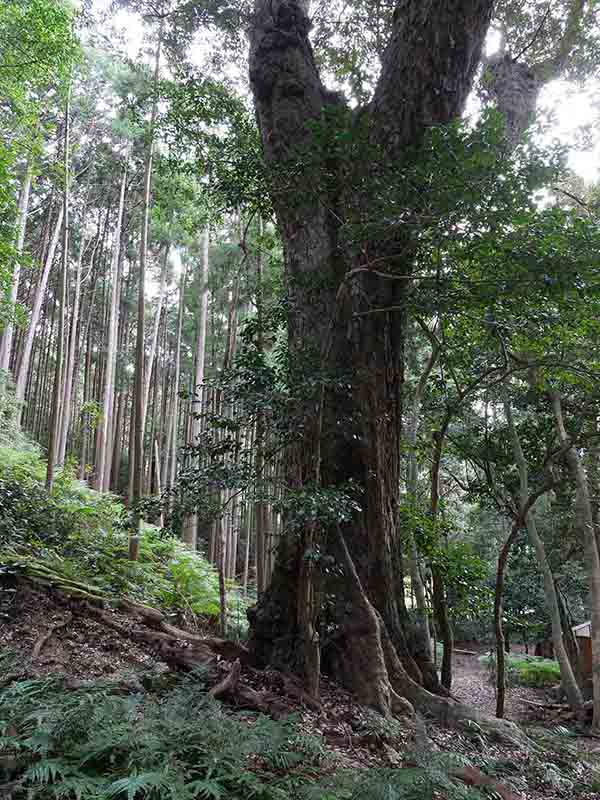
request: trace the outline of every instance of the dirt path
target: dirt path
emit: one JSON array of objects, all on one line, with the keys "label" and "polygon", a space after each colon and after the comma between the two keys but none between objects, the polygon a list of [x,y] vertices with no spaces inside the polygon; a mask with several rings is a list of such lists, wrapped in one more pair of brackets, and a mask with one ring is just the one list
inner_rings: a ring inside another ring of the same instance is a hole
[{"label": "dirt path", "polygon": [[[493,674],[488,667],[479,660],[480,656],[488,652],[485,648],[479,648],[476,655],[454,654],[454,663],[452,693],[459,699],[490,715],[495,715],[496,697]],[[519,686],[507,687],[506,698],[506,718],[519,723],[527,722],[531,715],[531,708],[526,701],[535,702],[543,702],[546,698],[545,690]]]}]

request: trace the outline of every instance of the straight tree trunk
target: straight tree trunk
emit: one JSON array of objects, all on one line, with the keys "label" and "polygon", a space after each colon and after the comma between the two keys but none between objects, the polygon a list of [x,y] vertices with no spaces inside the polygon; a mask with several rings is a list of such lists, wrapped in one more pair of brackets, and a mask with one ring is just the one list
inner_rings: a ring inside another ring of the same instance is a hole
[{"label": "straight tree trunk", "polygon": [[159,330],[162,314],[165,293],[166,289],[168,265],[170,246],[166,244],[162,265],[158,297],[155,314],[152,337],[145,370],[144,401],[144,405],[145,413],[147,413],[150,389],[151,378],[156,358]]},{"label": "straight tree trunk", "polygon": [[600,550],[597,539],[592,506],[586,474],[576,449],[570,438],[565,425],[562,408],[562,399],[557,392],[550,396],[559,440],[566,449],[565,457],[572,477],[575,483],[578,514],[585,549],[590,591],[591,611],[592,674],[593,690],[593,716],[592,729],[594,733],[600,734]]},{"label": "straight tree trunk", "polygon": [[[441,671],[441,683],[446,690],[450,692],[452,680],[453,633],[448,611],[444,582],[442,573],[437,563],[432,563],[432,597],[436,623],[438,627],[438,634],[443,644],[443,649]],[[433,455],[431,473],[430,513],[434,526],[437,522],[439,507],[439,477],[444,443],[451,416],[449,410],[445,416],[440,430],[434,431],[433,440]],[[437,542],[440,548],[441,543]]]},{"label": "straight tree trunk", "polygon": [[[417,497],[418,475],[417,453],[416,449],[423,397],[428,380],[438,358],[439,350],[437,345],[433,343],[430,355],[420,376],[414,393],[410,415],[410,420],[407,432],[407,441],[409,446],[407,470],[407,493],[409,502],[414,503]],[[423,648],[426,660],[431,663],[433,652],[429,628],[428,612],[425,589],[421,574],[418,554],[414,536],[410,535],[408,560],[411,582],[415,595],[417,614],[417,627],[419,639],[419,643]]]},{"label": "straight tree trunk", "polygon": [[168,476],[166,482],[169,488],[175,487],[177,468],[178,424],[179,418],[179,395],[180,387],[182,331],[185,302],[186,268],[184,267],[180,279],[179,300],[176,343],[174,361],[175,359],[175,372],[173,390],[173,400],[170,420],[171,424],[171,434],[169,438],[168,449]]},{"label": "straight tree trunk", "polygon": [[71,424],[71,412],[74,376],[76,364],[76,353],[78,348],[80,303],[81,299],[82,268],[87,242],[84,235],[82,237],[77,264],[73,306],[66,358],[62,403],[62,410],[57,457],[57,464],[63,466],[65,459],[68,435]]},{"label": "straight tree trunk", "polygon": [[[266,504],[263,497],[259,496],[254,508],[255,528],[256,590],[258,597],[264,592],[268,584],[266,563],[267,547],[267,515]],[[263,408],[258,408],[256,416],[255,443],[255,461],[256,481],[260,495],[264,494],[265,476],[265,454],[266,416]],[[257,330],[257,354],[260,361],[264,358],[263,311],[263,291],[262,254],[259,249],[256,259],[256,279],[257,283],[256,296]]]},{"label": "straight tree trunk", "polygon": [[0,371],[8,373],[14,333],[14,326],[11,318],[14,313],[18,297],[20,279],[21,265],[19,257],[22,253],[24,248],[25,237],[33,172],[32,156],[30,156],[27,165],[22,187],[19,197],[17,223],[16,251],[17,257],[14,268],[9,299],[8,313],[10,314],[9,320],[2,334],[0,341]]},{"label": "straight tree trunk", "polygon": [[[546,603],[552,626],[552,636],[555,654],[560,666],[561,680],[569,705],[578,714],[583,715],[583,698],[575,677],[572,666],[563,641],[562,625],[554,578],[548,561],[544,544],[538,531],[534,515],[527,511],[523,516],[531,544],[535,551],[543,578]],[[515,461],[519,472],[520,484],[520,510],[525,509],[529,494],[528,485],[528,471],[514,419],[510,402],[507,396],[504,402],[504,408],[512,444]]]},{"label": "straight tree trunk", "polygon": [[[86,337],[86,347],[84,367],[83,401],[84,405],[90,400],[91,376],[91,332],[89,328]],[[79,480],[84,480],[86,477],[89,432],[84,418],[82,420],[81,444],[79,475]]]},{"label": "straight tree trunk", "polygon": [[64,134],[64,186],[63,209],[62,268],[61,277],[60,312],[57,342],[56,364],[54,380],[52,410],[52,415],[50,424],[46,481],[46,487],[49,492],[53,487],[55,465],[58,453],[62,407],[63,388],[65,376],[64,372],[66,325],[66,317],[68,297],[69,236],[70,144],[70,118],[71,84],[69,84],[66,104]]},{"label": "straight tree trunk", "polygon": [[121,441],[123,422],[126,406],[126,395],[120,392],[117,395],[117,411],[115,429],[111,457],[111,463],[108,482],[106,491],[118,491],[118,486],[119,468],[121,461]]},{"label": "straight tree trunk", "polygon": [[112,447],[110,434],[112,422],[115,382],[117,347],[117,336],[119,321],[119,300],[122,226],[124,213],[128,163],[126,156],[120,187],[117,217],[114,234],[111,258],[111,294],[108,326],[107,357],[102,404],[102,416],[99,424],[100,430],[98,442],[96,473],[96,488],[101,491],[110,491],[110,478]]},{"label": "straight tree trunk", "polygon": [[[188,444],[193,445],[197,443],[197,438],[200,433],[200,415],[204,393],[203,385],[204,381],[209,291],[208,285],[209,269],[209,230],[207,225],[203,233],[202,254],[202,266],[199,278],[200,290],[200,300],[198,308],[198,316],[196,338],[195,366],[192,390],[192,399],[190,407],[190,424]],[[194,551],[197,547],[198,529],[198,514],[196,512],[187,516],[183,525],[183,542]]]},{"label": "straight tree trunk", "polygon": [[25,398],[25,391],[29,374],[33,344],[40,319],[40,313],[45,296],[50,272],[63,225],[64,211],[64,203],[61,203],[53,234],[44,263],[41,275],[35,291],[30,319],[17,374],[15,394],[17,401],[23,405]]},{"label": "straight tree trunk", "polygon": [[[151,187],[153,164],[155,128],[158,110],[158,99],[154,95],[145,163],[143,189],[142,222],[138,279],[138,311],[137,320],[134,401],[133,447],[130,451],[130,459],[133,459],[132,470],[132,484],[133,518],[129,546],[129,560],[137,560],[139,549],[139,535],[142,522],[142,514],[137,506],[143,495],[144,465],[144,433],[145,411],[144,401],[145,387],[145,287],[151,199]],[[158,86],[164,20],[161,18],[157,41],[153,80],[153,90],[156,94]]]}]

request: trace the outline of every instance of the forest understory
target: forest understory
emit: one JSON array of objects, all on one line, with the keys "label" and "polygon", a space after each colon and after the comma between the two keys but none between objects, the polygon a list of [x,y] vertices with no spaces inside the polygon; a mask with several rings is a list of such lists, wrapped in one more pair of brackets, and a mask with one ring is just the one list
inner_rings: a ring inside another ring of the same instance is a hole
[{"label": "forest understory", "polygon": [[600,800],[600,19],[597,0],[33,0],[0,0],[0,800]]},{"label": "forest understory", "polygon": [[[161,658],[159,634],[153,641],[143,617],[133,611],[92,610],[90,604],[19,577],[9,602],[2,609],[6,616],[0,629],[1,691],[18,689],[20,683],[52,681],[68,694],[98,689],[118,696],[147,697],[157,703],[191,669],[197,695],[219,696],[227,713],[251,727],[258,711],[279,721],[291,719],[295,728],[319,743],[319,765],[299,762],[290,772],[310,772],[310,781],[326,780],[338,772],[416,768],[417,764],[427,764],[428,754],[446,754],[456,759],[440,766],[458,787],[472,786],[473,798],[498,796],[506,800],[568,800],[596,800],[599,790],[593,774],[600,774],[600,739],[570,735],[562,726],[538,719],[523,701],[543,702],[549,698],[544,690],[519,688],[507,704],[508,717],[522,725],[528,738],[519,744],[489,737],[475,725],[462,731],[451,730],[423,717],[388,721],[353,700],[352,695],[329,678],[324,678],[319,703],[307,696],[296,679],[271,670],[257,670],[246,664],[241,667],[238,687],[222,690],[236,667],[234,656],[245,648],[232,641],[229,650],[219,641],[223,657],[205,647],[194,654],[195,636],[213,645],[215,640],[197,630],[175,642],[180,651],[176,657]],[[485,713],[493,714],[493,692],[488,671],[480,665],[475,655],[456,656],[456,696]],[[18,749],[12,750],[19,736],[16,730],[3,743],[0,766],[5,775],[0,791],[4,797],[19,797],[19,771],[10,765]],[[248,763],[247,769],[270,771],[265,765]],[[186,664],[180,653],[190,650]],[[430,797],[446,798],[442,790]],[[287,771],[280,767],[279,777]]]}]

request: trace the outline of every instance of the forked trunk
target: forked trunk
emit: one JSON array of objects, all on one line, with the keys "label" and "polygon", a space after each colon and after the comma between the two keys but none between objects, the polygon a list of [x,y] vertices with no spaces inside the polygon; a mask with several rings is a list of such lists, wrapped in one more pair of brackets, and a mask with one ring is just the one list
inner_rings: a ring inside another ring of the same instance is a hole
[{"label": "forked trunk", "polygon": [[[298,156],[315,150],[311,125],[327,110],[331,112],[329,124],[353,126],[352,116],[321,82],[308,38],[308,3],[289,0],[257,0],[251,35],[250,75],[266,161],[273,169],[273,200],[283,241],[289,294],[288,334],[293,385],[310,387],[304,368],[326,382],[299,401],[298,416],[302,435],[293,449],[287,475],[294,488],[354,486],[362,511],[336,532],[305,525],[303,535],[283,537],[269,588],[251,614],[253,648],[259,660],[301,672],[313,692],[318,686],[319,657],[363,701],[387,714],[411,711],[404,697],[443,717],[457,716],[459,707],[447,698],[439,698],[423,689],[424,673],[410,653],[409,621],[404,604],[401,542],[398,521],[406,301],[415,246],[406,232],[362,243],[360,255],[347,249],[340,233],[340,221],[361,222],[370,207],[370,177],[391,163],[401,160],[407,147],[418,147],[427,126],[448,123],[460,114],[479,60],[493,0],[400,0],[380,78],[371,103],[362,112],[374,158],[368,174],[353,178],[360,164],[327,162],[328,183],[310,160]],[[331,578],[308,573],[307,564],[322,549],[330,553],[343,568],[343,577],[336,576],[336,606],[325,627],[320,604],[320,584]],[[322,428],[315,437],[315,408],[320,409]],[[285,189],[277,181],[284,175]]]}]

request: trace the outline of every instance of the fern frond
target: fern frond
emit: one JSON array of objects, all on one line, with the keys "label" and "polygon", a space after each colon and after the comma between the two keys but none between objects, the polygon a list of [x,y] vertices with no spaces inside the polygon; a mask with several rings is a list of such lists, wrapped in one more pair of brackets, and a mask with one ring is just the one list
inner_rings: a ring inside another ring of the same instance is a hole
[{"label": "fern frond", "polygon": [[108,797],[117,797],[126,793],[127,800],[134,800],[138,792],[145,794],[149,793],[153,789],[168,788],[169,784],[168,775],[163,771],[158,772],[145,772],[138,774],[133,774],[112,782],[107,788],[106,793]]}]

